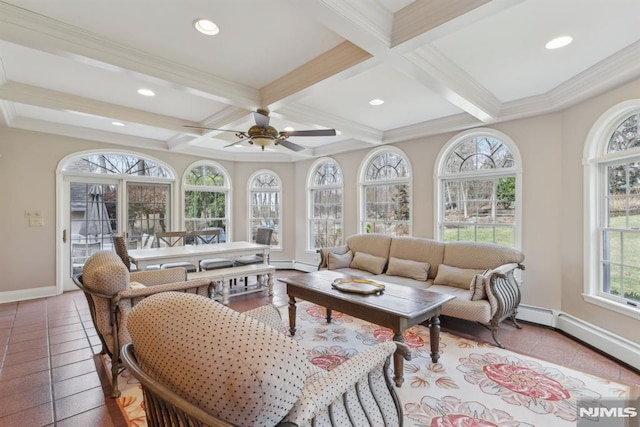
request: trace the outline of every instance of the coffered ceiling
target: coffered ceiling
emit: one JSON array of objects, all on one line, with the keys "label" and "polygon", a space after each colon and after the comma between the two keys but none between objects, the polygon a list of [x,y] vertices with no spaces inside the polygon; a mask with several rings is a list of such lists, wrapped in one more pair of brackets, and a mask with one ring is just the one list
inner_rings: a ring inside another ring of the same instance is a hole
[{"label": "coffered ceiling", "polygon": [[[0,0],[0,126],[78,137],[123,146],[154,149],[220,159],[256,161],[294,161],[406,140],[559,110],[640,76],[640,0],[109,0]],[[197,130],[184,125],[245,131],[254,123],[253,110],[267,107],[271,112],[271,125],[278,129],[337,129],[336,137],[289,137],[291,141],[306,148],[296,153],[281,146],[231,145],[237,139],[233,132]],[[197,18],[207,18],[219,25],[219,34],[209,37],[197,32],[192,24]],[[545,44],[557,36],[572,36],[573,42],[562,49],[545,50]],[[151,89],[156,96],[146,97],[136,93],[141,88]],[[385,101],[379,107],[368,104],[374,97]]]}]

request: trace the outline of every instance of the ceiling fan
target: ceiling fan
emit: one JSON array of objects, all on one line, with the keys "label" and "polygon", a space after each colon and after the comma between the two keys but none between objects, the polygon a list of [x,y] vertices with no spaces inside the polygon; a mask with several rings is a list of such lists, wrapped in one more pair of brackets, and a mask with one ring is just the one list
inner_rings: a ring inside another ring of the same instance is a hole
[{"label": "ceiling fan", "polygon": [[194,126],[185,125],[185,127],[210,130],[233,132],[240,140],[227,146],[231,146],[244,141],[260,146],[264,152],[265,147],[271,144],[279,145],[297,152],[303,150],[304,147],[287,140],[288,137],[295,136],[336,136],[336,129],[301,130],[293,131],[279,131],[269,125],[269,110],[262,108],[253,113],[255,124],[247,132],[242,131]]}]

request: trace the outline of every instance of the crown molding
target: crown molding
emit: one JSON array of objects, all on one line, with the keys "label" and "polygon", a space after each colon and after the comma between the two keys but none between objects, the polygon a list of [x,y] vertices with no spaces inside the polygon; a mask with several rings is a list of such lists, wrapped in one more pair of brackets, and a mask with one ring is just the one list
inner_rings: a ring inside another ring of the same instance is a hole
[{"label": "crown molding", "polygon": [[140,74],[142,78],[154,78],[154,83],[174,87],[178,84],[200,96],[246,108],[252,109],[259,105],[259,92],[255,89],[225,80],[215,76],[119,43],[102,38],[98,35],[6,3],[0,2],[0,38],[15,43],[57,55],[71,57],[80,62],[99,67],[112,69],[132,70]]},{"label": "crown molding", "polygon": [[436,135],[486,125],[486,122],[482,122],[471,116],[465,113],[461,113],[454,115],[440,118],[408,126],[387,131],[384,134],[384,142],[385,144],[405,141],[422,137]]}]

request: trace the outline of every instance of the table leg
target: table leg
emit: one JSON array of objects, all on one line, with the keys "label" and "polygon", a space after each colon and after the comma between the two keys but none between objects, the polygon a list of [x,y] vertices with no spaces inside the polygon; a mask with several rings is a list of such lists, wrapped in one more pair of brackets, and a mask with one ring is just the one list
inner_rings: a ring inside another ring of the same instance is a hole
[{"label": "table leg", "polygon": [[230,279],[224,279],[222,282],[222,301],[224,305],[228,305],[229,301],[230,285]]},{"label": "table leg", "polygon": [[[401,387],[404,381],[403,374],[404,364],[404,360],[402,355],[397,351],[393,355],[394,369],[394,380],[397,387]],[[393,340],[397,342],[403,343],[404,341],[403,335],[401,331],[394,331]]]},{"label": "table leg", "polygon": [[431,352],[431,359],[433,363],[437,362],[440,356],[439,351],[439,343],[440,323],[439,316],[435,316],[429,319],[430,346]]},{"label": "table leg", "polygon": [[269,270],[267,282],[268,290],[268,294],[269,296],[273,296],[273,272]]},{"label": "table leg", "polygon": [[327,324],[330,324],[331,322],[332,314],[332,310],[330,308],[326,308],[326,318]]},{"label": "table leg", "polygon": [[289,317],[290,333],[291,337],[295,337],[296,327],[296,302],[294,297],[290,295],[289,300],[289,304],[288,309],[289,313]]}]

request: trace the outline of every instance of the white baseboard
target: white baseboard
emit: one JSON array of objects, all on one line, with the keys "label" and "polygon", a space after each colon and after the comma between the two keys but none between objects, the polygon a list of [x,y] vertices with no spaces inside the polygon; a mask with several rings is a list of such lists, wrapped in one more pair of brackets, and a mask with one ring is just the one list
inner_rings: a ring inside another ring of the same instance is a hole
[{"label": "white baseboard", "polygon": [[57,290],[56,286],[49,286],[45,287],[35,288],[30,289],[0,292],[0,303],[6,303],[41,298],[45,297],[49,297],[57,295]]},{"label": "white baseboard", "polygon": [[640,344],[627,339],[590,323],[560,311],[524,305],[520,305],[518,309],[518,319],[555,328],[590,345],[623,362],[639,370],[640,370],[640,358],[637,357],[640,352]]}]

